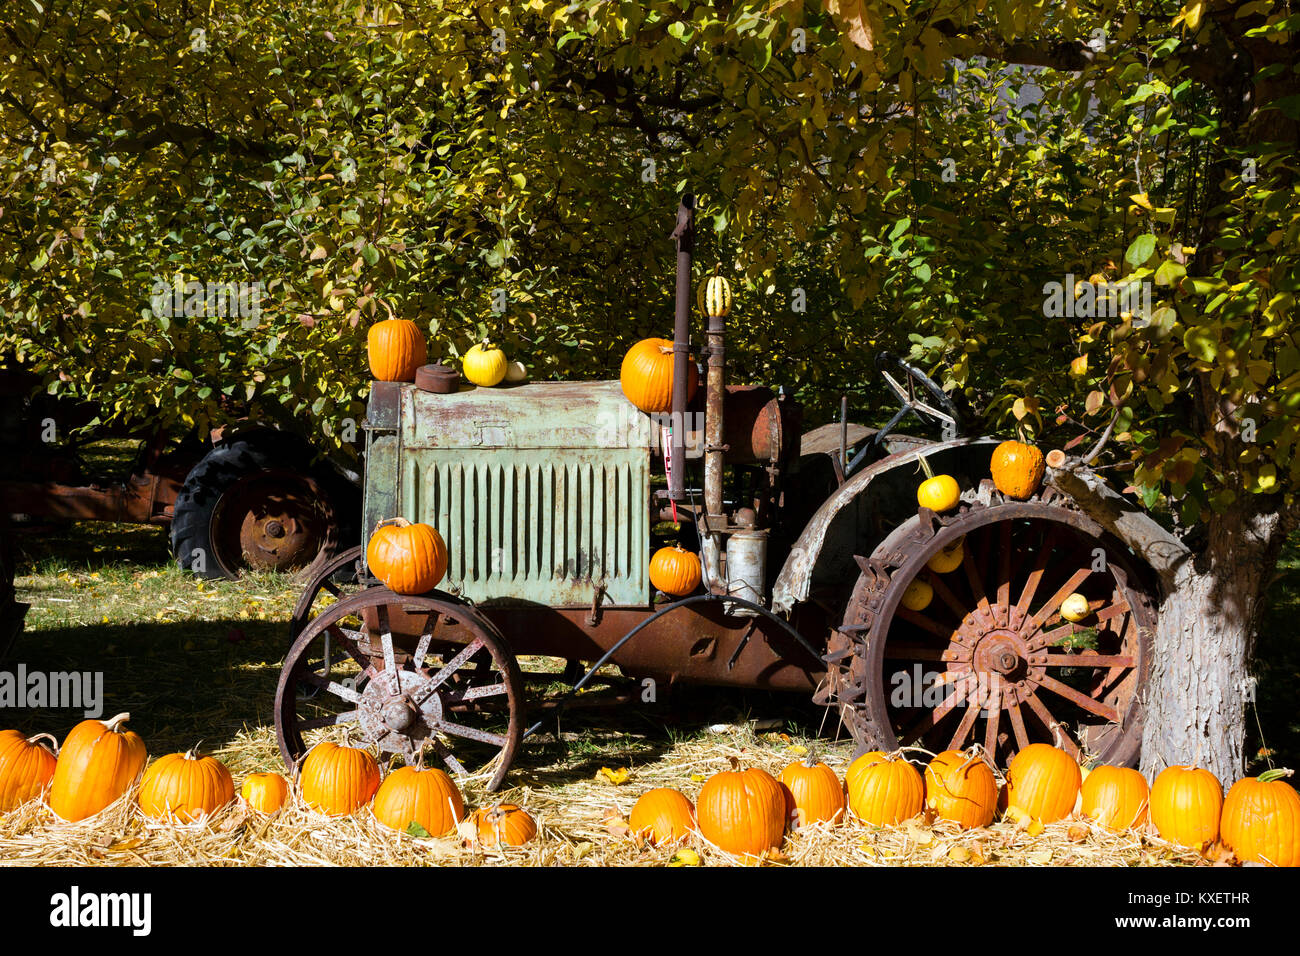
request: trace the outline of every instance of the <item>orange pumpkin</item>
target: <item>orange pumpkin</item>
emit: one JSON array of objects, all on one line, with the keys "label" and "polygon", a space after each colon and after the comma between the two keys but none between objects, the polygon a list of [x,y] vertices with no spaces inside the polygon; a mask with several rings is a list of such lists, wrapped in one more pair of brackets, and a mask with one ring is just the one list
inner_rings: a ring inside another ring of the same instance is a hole
[{"label": "orange pumpkin", "polygon": [[399,594],[420,594],[433,590],[442,579],[447,570],[448,556],[446,545],[438,531],[430,525],[410,522],[400,517],[379,522],[368,543],[366,553],[367,566],[389,589]]},{"label": "orange pumpkin", "polygon": [[1218,840],[1222,804],[1222,787],[1216,776],[1208,770],[1186,766],[1170,766],[1161,771],[1151,786],[1149,801],[1150,819],[1163,839],[1186,846],[1197,847]]},{"label": "orange pumpkin", "polygon": [[[743,770],[724,771],[713,775],[703,785],[697,799],[696,811],[700,834],[708,841],[726,852],[741,855],[760,855],[781,845],[785,831],[786,809],[785,796],[780,782],[761,769],[750,768]],[[733,759],[733,767],[738,769],[739,763]]]},{"label": "orange pumpkin", "polygon": [[639,836],[653,846],[660,846],[679,842],[687,838],[696,828],[695,810],[690,800],[677,790],[670,788],[656,788],[646,792],[637,800],[630,814],[629,825],[633,835]]},{"label": "orange pumpkin", "polygon": [[1034,743],[1017,752],[1008,767],[1007,780],[1007,801],[1009,806],[1024,811],[1033,819],[1043,823],[1050,823],[1064,818],[1072,812],[1081,787],[1081,774],[1079,766],[1068,753],[1045,743]]},{"label": "orange pumpkin", "polygon": [[144,815],[156,819],[174,818],[183,823],[199,821],[229,804],[234,798],[234,784],[228,769],[213,756],[199,756],[194,749],[188,752],[169,754],[159,758],[144,772],[139,795],[139,805]]},{"label": "orange pumpkin", "polygon": [[925,803],[938,817],[955,821],[964,829],[986,826],[992,822],[996,813],[999,798],[997,782],[991,769],[980,756],[953,750],[938,753],[925,769]]},{"label": "orange pumpkin", "polygon": [[427,349],[424,336],[415,322],[405,319],[391,319],[378,322],[370,327],[367,338],[368,362],[373,379],[381,381],[409,382],[414,380],[416,370],[427,362]]},{"label": "orange pumpkin", "polygon": [[860,757],[851,765],[847,781],[849,807],[858,819],[875,826],[889,826],[896,825],[921,813],[924,807],[925,783],[920,773],[906,760],[876,752],[871,752]]},{"label": "orange pumpkin", "polygon": [[347,816],[371,801],[380,784],[380,773],[378,765],[373,756],[365,750],[324,742],[312,748],[301,763],[300,785],[304,803],[312,810],[331,816]]},{"label": "orange pumpkin", "polygon": [[119,799],[137,780],[147,760],[147,749],[140,736],[124,728],[130,713],[122,713],[106,721],[95,719],[86,720],[76,725],[65,740],[58,756],[49,796],[49,806],[57,816],[68,821],[78,821],[94,815]]},{"label": "orange pumpkin", "polygon": [[1092,769],[1083,781],[1081,789],[1081,812],[1105,828],[1115,831],[1144,826],[1148,819],[1149,788],[1143,775],[1135,769],[1103,765]]},{"label": "orange pumpkin", "polygon": [[1029,499],[1038,489],[1045,475],[1045,459],[1043,453],[1035,446],[1017,441],[1004,441],[995,448],[990,463],[990,472],[996,488],[1007,496],[1021,500]]},{"label": "orange pumpkin", "polygon": [[782,770],[779,780],[783,787],[787,816],[796,828],[815,823],[840,823],[844,817],[846,804],[843,785],[833,770],[810,754],[805,760],[792,763]]},{"label": "orange pumpkin", "polygon": [[39,734],[29,738],[14,730],[0,731],[0,812],[5,812],[40,796],[53,777],[57,760],[56,751],[39,742],[44,738],[55,744],[55,738],[48,734]]},{"label": "orange pumpkin", "polygon": [[472,815],[471,822],[478,841],[483,847],[494,847],[500,845],[516,847],[525,845],[537,835],[537,825],[533,818],[519,806],[511,804],[500,804],[489,808],[481,808]]},{"label": "orange pumpkin", "polygon": [[847,769],[845,781],[846,791],[851,793],[854,786],[856,777],[871,765],[890,759],[888,754],[880,751],[869,751],[859,756],[852,761]]},{"label": "orange pumpkin", "polygon": [[702,575],[700,558],[694,552],[688,551],[677,546],[659,548],[651,559],[649,569],[650,579],[653,586],[666,594],[679,597],[689,595],[698,588]]},{"label": "orange pumpkin", "polygon": [[1300,795],[1281,778],[1290,775],[1290,770],[1270,770],[1257,777],[1238,780],[1229,790],[1222,809],[1221,832],[1222,841],[1231,848],[1241,862],[1261,862],[1282,867],[1300,866]]},{"label": "orange pumpkin", "polygon": [[241,797],[250,808],[260,813],[271,814],[278,812],[284,805],[287,800],[289,792],[288,785],[283,777],[275,773],[254,773],[246,777],[241,789]]},{"label": "orange pumpkin", "polygon": [[464,816],[463,799],[456,785],[446,773],[436,768],[422,769],[407,766],[395,770],[384,779],[375,796],[373,808],[374,815],[379,822],[393,829],[406,831],[412,823],[418,823],[431,836],[441,836],[454,830]]},{"label": "orange pumpkin", "polygon": [[[660,338],[649,338],[634,344],[627,352],[621,366],[620,380],[624,394],[637,408],[646,413],[660,413],[670,411],[672,407],[673,369],[674,361],[672,341]],[[687,402],[693,398],[698,387],[699,371],[692,359],[688,364]]]}]

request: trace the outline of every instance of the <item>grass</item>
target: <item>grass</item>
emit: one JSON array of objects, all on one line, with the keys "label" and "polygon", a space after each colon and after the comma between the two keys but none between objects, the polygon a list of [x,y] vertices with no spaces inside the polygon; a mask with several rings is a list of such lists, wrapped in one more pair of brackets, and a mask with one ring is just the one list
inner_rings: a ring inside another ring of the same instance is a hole
[{"label": "grass", "polygon": [[[731,755],[774,772],[812,750],[843,775],[853,751],[852,742],[818,737],[819,710],[792,695],[684,687],[654,706],[566,712],[561,735],[527,741],[501,795],[487,795],[476,778],[463,787],[469,808],[495,801],[519,802],[536,815],[543,837],[522,851],[485,852],[451,837],[418,839],[384,830],[366,811],[353,820],[327,821],[296,805],[270,820],[232,808],[202,828],[172,829],[149,824],[124,800],[87,825],[62,825],[37,804],[0,815],[0,860],[13,863],[130,865],[183,864],[452,864],[664,865],[674,851],[637,846],[620,834],[619,823],[639,794],[653,786],[675,786],[694,799],[705,776],[726,768]],[[271,707],[287,637],[286,623],[302,586],[290,575],[254,574],[235,582],[204,582],[172,566],[163,529],[86,523],[25,533],[20,542],[19,595],[32,605],[12,657],[32,670],[104,672],[104,716],[126,710],[154,756],[189,748],[201,740],[230,767],[238,783],[247,772],[285,770],[275,743]],[[868,865],[1082,864],[1161,865],[1203,862],[1150,836],[1116,836],[1089,827],[1055,824],[1032,837],[1010,822],[961,834],[947,825],[919,823],[879,831],[861,824],[811,829],[788,838],[780,863]],[[1295,766],[1300,751],[1300,722],[1288,693],[1300,670],[1300,649],[1288,626],[1300,609],[1300,549],[1285,554],[1259,644],[1259,702],[1251,717],[1251,755],[1270,749],[1275,763]],[[21,710],[0,720],[27,733],[51,732],[61,739],[82,715],[68,710]],[[628,782],[616,787],[600,774],[601,767],[629,769]],[[701,844],[705,863],[741,862]],[[769,733],[753,729],[753,717],[777,722]]]}]

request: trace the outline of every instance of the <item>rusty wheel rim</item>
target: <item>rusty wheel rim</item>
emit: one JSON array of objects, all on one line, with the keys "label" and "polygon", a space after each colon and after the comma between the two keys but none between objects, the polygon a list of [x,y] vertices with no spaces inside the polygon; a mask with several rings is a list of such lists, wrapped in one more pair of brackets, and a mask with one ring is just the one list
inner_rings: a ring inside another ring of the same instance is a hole
[{"label": "rusty wheel rim", "polygon": [[285,765],[292,768],[315,740],[333,728],[347,725],[354,739],[415,764],[427,750],[458,777],[487,775],[487,790],[499,788],[517,751],[523,728],[523,681],[514,656],[498,631],[467,607],[431,597],[399,595],[377,586],[339,600],[311,621],[293,643],[281,672],[276,695],[276,733]]},{"label": "rusty wheel rim", "polygon": [[[1153,588],[1135,572],[1128,551],[1089,519],[1060,503],[1006,503],[970,506],[942,520],[929,516],[908,534],[890,539],[867,561],[849,604],[839,639],[853,644],[854,654],[836,676],[841,713],[861,745],[887,749],[910,744],[934,751],[979,744],[1003,762],[1032,742],[1057,743],[1073,755],[1124,763],[1136,759],[1141,730],[1141,695],[1150,667],[1150,635],[1155,623]],[[929,558],[958,537],[965,537],[963,563],[955,570],[941,575],[924,567]],[[900,601],[907,583],[919,578],[932,585],[935,597],[923,612],[909,611]],[[1059,616],[1060,601],[1076,590],[1089,597],[1090,615],[1077,625]],[[1093,570],[1097,552],[1100,548],[1102,572]]]},{"label": "rusty wheel rim", "polygon": [[311,478],[273,469],[240,478],[223,492],[210,517],[209,534],[217,564],[227,577],[235,578],[243,568],[283,571],[323,565],[336,545],[334,513],[328,498]]}]

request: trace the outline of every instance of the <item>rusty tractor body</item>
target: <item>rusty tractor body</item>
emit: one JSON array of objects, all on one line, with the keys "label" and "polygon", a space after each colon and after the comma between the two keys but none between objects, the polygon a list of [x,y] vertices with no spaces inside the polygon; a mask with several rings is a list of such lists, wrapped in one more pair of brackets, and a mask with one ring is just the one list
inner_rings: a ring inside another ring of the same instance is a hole
[{"label": "rusty tractor body", "polygon": [[[448,571],[436,591],[416,596],[394,595],[370,576],[359,548],[322,569],[300,600],[276,698],[276,728],[286,762],[297,761],[313,741],[345,724],[364,742],[414,761],[430,749],[457,773],[482,773],[489,789],[499,786],[524,737],[543,728],[528,688],[561,676],[535,667],[540,659],[563,658],[571,695],[540,710],[579,705],[600,667],[611,663],[633,678],[784,690],[805,694],[832,711],[862,749],[983,747],[1001,760],[1037,740],[1121,764],[1136,759],[1155,599],[1150,576],[1128,551],[1050,488],[1023,502],[1002,497],[988,477],[995,439],[958,437],[935,443],[892,431],[909,412],[956,432],[961,416],[934,383],[909,364],[885,355],[876,364],[903,407],[879,431],[841,421],[801,435],[800,407],[784,392],[725,384],[725,317],[710,316],[705,340],[706,384],[693,407],[678,393],[671,414],[647,416],[624,398],[619,382],[547,382],[445,391],[414,384],[374,383],[367,412],[362,541],[383,520],[397,516],[434,525],[448,543]],[[647,570],[657,532],[673,519],[704,569],[701,592],[678,600],[653,591]],[[958,506],[941,515],[916,506],[923,456],[933,472],[954,475],[963,491]],[[679,228],[677,346],[684,357],[689,334],[690,207],[684,202],[687,229]],[[1060,602],[1077,591],[1088,597],[1090,616],[1077,623],[1061,619]]]}]

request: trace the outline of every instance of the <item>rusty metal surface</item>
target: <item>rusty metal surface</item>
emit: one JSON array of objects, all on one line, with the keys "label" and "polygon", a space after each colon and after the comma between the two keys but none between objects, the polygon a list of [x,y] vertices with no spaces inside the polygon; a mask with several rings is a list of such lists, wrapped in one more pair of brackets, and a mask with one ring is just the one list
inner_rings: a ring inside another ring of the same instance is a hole
[{"label": "rusty metal surface", "polygon": [[867,543],[872,544],[916,508],[915,490],[921,479],[918,460],[923,450],[936,472],[952,474],[966,488],[988,475],[988,463],[998,439],[980,438],[930,444],[899,452],[861,469],[825,500],[794,543],[775,582],[772,595],[772,609],[784,614],[808,598],[816,585],[847,589],[856,575],[852,557]]},{"label": "rusty metal surface", "polygon": [[[861,747],[886,750],[920,741],[933,749],[960,749],[977,736],[977,722],[984,720],[981,744],[1000,760],[1033,741],[1054,742],[1073,753],[1096,753],[1104,762],[1125,763],[1137,757],[1141,732],[1141,696],[1150,668],[1149,634],[1155,623],[1154,586],[1128,562],[1126,549],[1054,492],[1032,502],[1007,502],[984,482],[975,500],[965,500],[957,513],[938,518],[926,512],[899,526],[867,557],[859,557],[860,574],[841,626],[832,634],[829,653],[834,662],[820,700],[835,707]],[[1110,594],[1093,602],[1096,623],[1106,641],[1119,642],[1112,653],[1054,648],[1076,632],[1056,614],[1061,600],[1088,581]],[[905,687],[928,668],[952,694],[919,707],[914,697],[905,706],[893,697],[900,673]],[[926,571],[926,560],[959,538],[965,538],[963,565],[946,575]],[[902,591],[919,577],[934,588],[933,606],[914,613],[901,606]],[[1062,682],[1060,667],[1085,673],[1084,691]],[[1094,546],[1105,548],[1106,571],[1091,571]],[[1072,728],[1056,718],[1062,707],[1081,718]],[[1051,586],[1039,587],[1050,562],[1055,562]],[[886,661],[894,672],[885,687]]]},{"label": "rusty metal surface", "polygon": [[[831,422],[805,433],[801,438],[798,452],[800,456],[817,454],[838,455],[841,438],[841,425],[837,422]],[[844,436],[847,447],[853,447],[875,434],[876,429],[849,422],[844,431]]]},{"label": "rusty metal surface", "polygon": [[[722,613],[722,602],[676,609],[653,622],[618,652],[612,660],[629,675],[663,680],[811,693],[818,686],[822,672],[798,643],[779,627],[763,618],[729,617]],[[478,607],[479,612],[495,623],[519,654],[549,655],[582,660],[596,660],[637,625],[653,614],[653,609],[605,608],[596,627],[588,625],[588,610],[505,603]],[[819,647],[827,628],[826,617],[815,608],[805,608],[792,622],[797,630]]]},{"label": "rusty metal surface", "polygon": [[54,482],[0,482],[0,498],[6,513],[76,520],[92,520],[163,524],[170,521],[174,504],[183,482],[168,475],[131,475],[124,483],[102,486],[65,484]]},{"label": "rusty metal surface", "polygon": [[684,487],[685,437],[684,423],[688,390],[684,384],[678,389],[678,383],[688,383],[692,261],[695,242],[695,196],[687,192],[682,196],[676,215],[676,224],[671,236],[676,246],[676,277],[675,286],[673,386],[670,409],[673,426],[671,457],[674,467],[668,476],[669,482],[668,493],[671,501],[680,502],[686,499]]},{"label": "rusty metal surface", "polygon": [[305,567],[324,560],[336,547],[336,517],[327,497],[313,479],[278,469],[253,473],[238,480],[223,492],[211,515],[210,536],[217,565],[233,579],[244,565],[253,569],[285,571]]},{"label": "rusty metal surface", "polygon": [[796,403],[778,401],[772,390],[759,386],[727,386],[724,406],[723,442],[726,446],[725,461],[730,464],[766,461],[774,458],[783,459],[795,451],[799,433],[800,410]]}]

